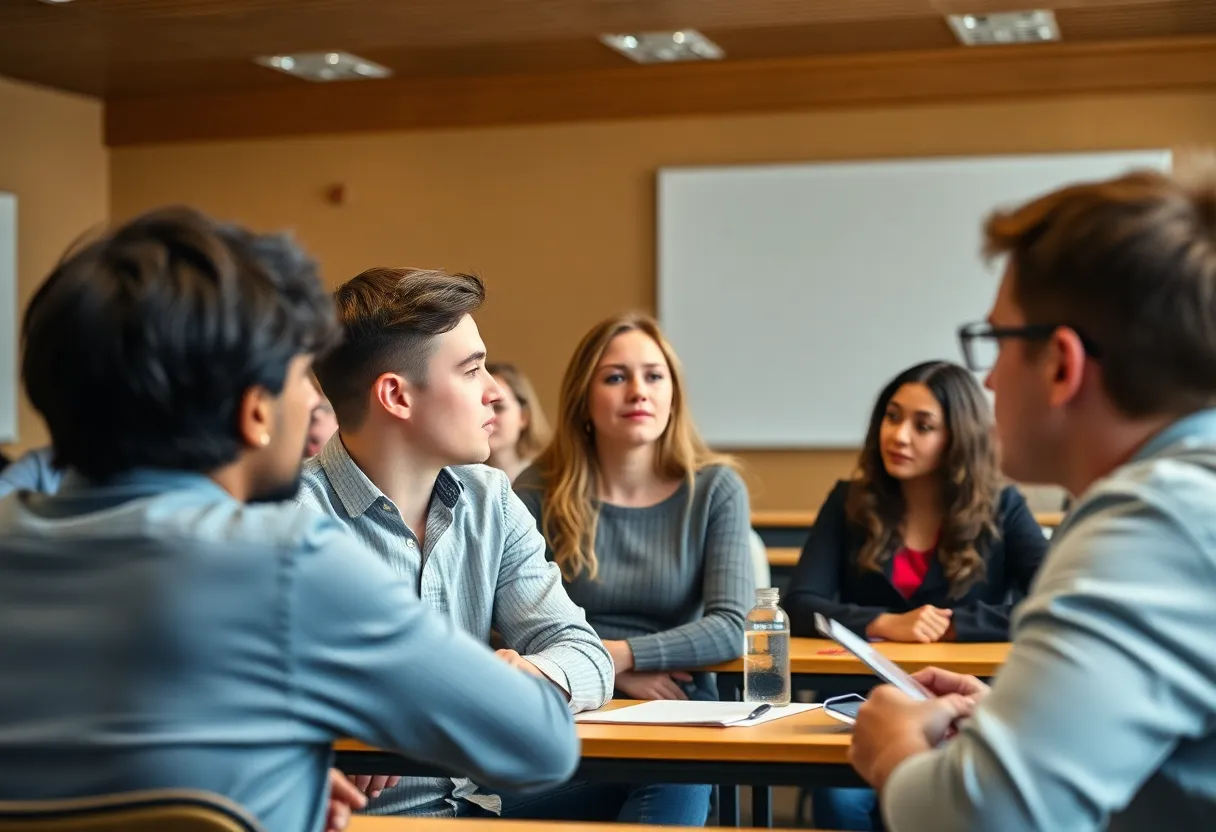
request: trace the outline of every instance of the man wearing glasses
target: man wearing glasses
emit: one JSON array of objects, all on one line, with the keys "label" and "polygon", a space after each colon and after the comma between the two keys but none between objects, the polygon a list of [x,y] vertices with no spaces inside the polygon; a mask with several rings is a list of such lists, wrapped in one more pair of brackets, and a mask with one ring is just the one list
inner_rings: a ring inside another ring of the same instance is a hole
[{"label": "man wearing glasses", "polygon": [[1216,244],[1216,169],[1189,185],[1153,172],[1062,189],[988,221],[985,230],[989,254],[1008,255],[1008,265],[988,321],[960,329],[961,348],[971,370],[987,372],[986,385],[993,390],[1005,471],[1013,480],[1061,484],[1077,497],[1031,592],[1014,616],[1012,653],[991,690],[974,678],[929,669],[915,675],[940,698],[916,703],[889,686],[879,687],[858,713],[851,755],[858,772],[878,790],[890,830],[1088,830],[1211,829],[1216,822]]}]

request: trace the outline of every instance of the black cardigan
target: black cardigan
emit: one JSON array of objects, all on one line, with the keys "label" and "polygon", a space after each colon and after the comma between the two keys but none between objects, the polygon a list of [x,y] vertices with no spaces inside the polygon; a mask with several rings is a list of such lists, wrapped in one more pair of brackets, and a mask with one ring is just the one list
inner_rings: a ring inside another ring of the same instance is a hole
[{"label": "black cardigan", "polygon": [[1008,641],[1012,602],[1024,598],[1048,548],[1048,542],[1017,488],[1009,485],[1000,494],[997,521],[1001,536],[994,540],[989,533],[976,544],[986,566],[985,580],[975,585],[961,598],[949,598],[949,585],[938,558],[931,559],[923,584],[907,599],[891,583],[892,558],[887,560],[881,572],[860,569],[857,561],[866,531],[846,518],[846,502],[851,483],[844,481],[838,483],[822,506],[807,539],[783,603],[791,619],[792,633],[796,636],[821,637],[813,622],[816,611],[836,620],[863,636],[868,625],[882,613],[904,613],[928,604],[954,610],[952,621],[957,642]]}]

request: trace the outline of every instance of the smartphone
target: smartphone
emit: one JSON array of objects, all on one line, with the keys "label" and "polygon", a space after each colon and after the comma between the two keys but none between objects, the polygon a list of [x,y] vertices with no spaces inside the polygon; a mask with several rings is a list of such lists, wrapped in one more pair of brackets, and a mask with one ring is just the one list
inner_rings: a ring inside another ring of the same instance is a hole
[{"label": "smartphone", "polygon": [[892,685],[910,697],[917,700],[925,700],[933,698],[933,694],[899,667],[877,651],[868,642],[838,622],[816,612],[815,617],[817,629],[825,636],[830,638],[865,664],[882,680]]},{"label": "smartphone", "polygon": [[823,706],[824,712],[833,718],[850,725],[855,724],[858,711],[866,699],[856,694],[849,694],[844,696],[834,697],[826,700]]}]

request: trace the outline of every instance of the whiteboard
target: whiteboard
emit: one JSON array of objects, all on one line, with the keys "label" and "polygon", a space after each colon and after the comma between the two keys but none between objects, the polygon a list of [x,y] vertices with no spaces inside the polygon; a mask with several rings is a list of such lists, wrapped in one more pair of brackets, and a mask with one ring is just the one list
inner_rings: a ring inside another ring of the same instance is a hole
[{"label": "whiteboard", "polygon": [[17,204],[16,195],[9,193],[0,193],[0,443],[14,442],[17,438],[17,410],[16,405],[18,394],[16,305],[17,285]]},{"label": "whiteboard", "polygon": [[929,159],[924,160],[664,169],[658,175],[658,315],[685,367],[691,412],[708,442],[723,449],[860,447],[875,397],[889,379],[919,361],[939,359],[961,362],[955,334],[960,324],[985,318],[999,279],[999,266],[986,266],[981,255],[983,219],[997,206],[1009,207],[1070,182],[1110,177],[1134,168],[1170,168],[1168,150],[1126,152]]}]

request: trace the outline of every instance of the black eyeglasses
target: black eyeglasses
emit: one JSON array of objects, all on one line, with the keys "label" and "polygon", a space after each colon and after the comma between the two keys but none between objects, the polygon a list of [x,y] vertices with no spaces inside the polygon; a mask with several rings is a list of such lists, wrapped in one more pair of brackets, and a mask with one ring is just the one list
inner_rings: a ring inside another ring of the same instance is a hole
[{"label": "black eyeglasses", "polygon": [[973,373],[991,369],[999,353],[999,341],[1005,338],[1021,338],[1027,340],[1042,340],[1050,337],[1057,329],[1068,327],[1076,333],[1088,355],[1097,360],[1101,360],[1101,351],[1098,345],[1077,328],[1066,324],[1034,324],[1018,327],[998,327],[985,322],[976,322],[963,325],[958,330],[959,344],[967,366]]}]

